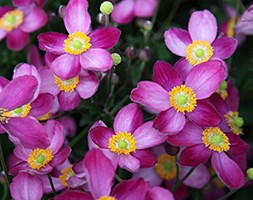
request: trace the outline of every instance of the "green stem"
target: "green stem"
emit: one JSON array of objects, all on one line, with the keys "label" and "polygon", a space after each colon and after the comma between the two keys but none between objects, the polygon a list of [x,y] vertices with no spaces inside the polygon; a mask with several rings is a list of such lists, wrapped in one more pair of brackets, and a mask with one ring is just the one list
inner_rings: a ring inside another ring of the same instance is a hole
[{"label": "green stem", "polygon": [[3,168],[6,181],[6,182],[8,186],[9,189],[9,184],[10,186],[8,176],[8,171],[4,157],[2,146],[1,141],[0,142],[0,157],[2,168]]},{"label": "green stem", "polygon": [[108,27],[109,25],[109,15],[105,15],[105,27]]},{"label": "green stem", "polygon": [[174,17],[182,0],[177,0],[175,1],[174,2],[174,3],[170,13],[167,19],[166,20],[166,26],[164,26],[167,30],[168,25],[170,24]]},{"label": "green stem", "polygon": [[56,196],[56,190],[55,190],[53,182],[50,174],[49,173],[47,174],[50,184],[50,185],[52,189],[53,195]]},{"label": "green stem", "polygon": [[178,182],[179,174],[179,168],[178,163],[177,165],[178,160],[177,156],[175,156],[176,168],[176,176],[174,181],[174,185]]},{"label": "green stem", "polygon": [[183,183],[192,173],[195,169],[196,168],[191,168],[183,178],[179,181],[172,187],[171,192],[175,192]]},{"label": "green stem", "polygon": [[116,173],[115,174],[115,179],[120,183],[123,181],[121,177]]},{"label": "green stem", "polygon": [[110,111],[110,115],[113,116],[122,106],[128,99],[129,101],[129,95],[125,96],[114,108]]},{"label": "green stem", "polygon": [[87,132],[89,128],[88,126],[86,129],[85,129],[80,133],[76,136],[74,138],[69,144],[70,147],[76,146],[75,145],[82,137],[84,137]]}]

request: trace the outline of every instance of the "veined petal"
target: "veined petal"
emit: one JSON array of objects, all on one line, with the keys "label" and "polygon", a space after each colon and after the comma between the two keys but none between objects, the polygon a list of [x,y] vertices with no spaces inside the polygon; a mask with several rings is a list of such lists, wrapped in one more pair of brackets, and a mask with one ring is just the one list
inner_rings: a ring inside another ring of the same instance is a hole
[{"label": "veined petal", "polygon": [[158,199],[169,200],[174,200],[173,194],[167,189],[157,186],[150,188],[147,193],[147,197],[146,195],[145,200],[154,200]]},{"label": "veined petal", "polygon": [[180,74],[180,76],[183,82],[184,81],[185,81],[187,76],[193,68],[194,66],[189,63],[190,62],[185,59],[187,58],[182,58],[180,59],[176,62],[174,66],[174,70],[179,74]]},{"label": "veined petal", "polygon": [[157,161],[156,157],[152,151],[145,149],[139,150],[139,149],[134,152],[132,152],[132,155],[139,160],[141,165],[140,167],[142,168],[153,167],[157,162]]},{"label": "veined petal", "polygon": [[108,144],[109,140],[114,134],[114,132],[108,128],[107,127],[99,126],[98,127],[92,128],[89,133],[90,133],[90,136],[93,142],[99,146],[101,148],[108,148]]},{"label": "veined petal", "polygon": [[54,167],[62,164],[67,160],[69,156],[71,151],[70,147],[66,146],[63,147],[55,154],[53,159],[50,163],[50,165]]},{"label": "veined petal", "polygon": [[111,15],[112,18],[116,23],[123,24],[129,23],[134,17],[134,8],[135,4],[134,0],[124,0],[122,1],[121,1],[115,5],[113,11]]},{"label": "veined petal", "polygon": [[214,57],[220,58],[222,59],[226,59],[230,57],[234,52],[236,50],[237,44],[237,40],[233,38],[227,37],[222,37],[217,39],[211,44],[214,50],[213,58]]},{"label": "veined petal", "polygon": [[20,50],[26,46],[29,40],[29,36],[28,33],[23,32],[21,29],[17,28],[18,29],[14,29],[12,32],[8,33],[7,38],[7,44],[8,48],[15,51],[19,51]]},{"label": "veined petal", "polygon": [[79,104],[80,102],[80,97],[78,93],[78,92],[75,91],[75,90],[71,92],[60,92],[58,96],[59,103],[62,109],[66,111],[75,109]]},{"label": "veined petal", "polygon": [[125,169],[130,172],[134,173],[135,172],[139,169],[141,164],[139,160],[135,157],[130,154],[130,155],[121,154],[119,160],[119,166],[124,169]]},{"label": "veined petal", "polygon": [[228,133],[226,134],[229,139],[230,147],[229,151],[227,152],[231,155],[238,156],[242,154],[244,154],[248,151],[249,147],[247,143],[239,137],[239,136],[232,133]]},{"label": "veined petal", "polygon": [[55,83],[55,81],[53,73],[50,69],[46,68],[41,68],[40,70],[39,68],[39,73],[41,77],[41,81],[42,80],[40,92],[43,93],[49,93],[55,96],[60,92],[59,88],[58,87]]},{"label": "veined petal", "polygon": [[32,102],[31,105],[32,108],[29,114],[32,116],[37,117],[41,116],[51,111],[54,101],[54,96],[48,93],[43,93],[45,94],[40,94],[35,101]]}]

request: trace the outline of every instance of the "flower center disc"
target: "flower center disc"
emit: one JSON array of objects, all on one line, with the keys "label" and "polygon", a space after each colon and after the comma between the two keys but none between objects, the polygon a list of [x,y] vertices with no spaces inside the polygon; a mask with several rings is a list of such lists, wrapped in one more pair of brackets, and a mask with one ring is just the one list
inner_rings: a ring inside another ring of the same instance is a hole
[{"label": "flower center disc", "polygon": [[119,154],[123,154],[128,155],[136,150],[136,143],[137,143],[132,134],[127,132],[120,132],[112,136],[109,140],[108,147],[111,151],[116,153]]},{"label": "flower center disc", "polygon": [[64,51],[67,53],[74,55],[78,55],[86,51],[92,46],[90,42],[90,39],[85,33],[81,32],[75,32],[71,34],[70,34],[66,40],[64,42]]},{"label": "flower center disc", "polygon": [[41,168],[46,166],[53,158],[52,150],[48,149],[44,149],[36,148],[38,149],[34,149],[29,155],[27,162],[30,166],[30,168],[37,170],[41,169]]},{"label": "flower center disc", "polygon": [[213,54],[213,49],[209,42],[205,41],[202,41],[196,40],[197,41],[193,41],[193,43],[189,45],[188,46],[186,50],[186,58],[189,62],[191,64],[195,66],[200,63],[205,62],[209,60]]},{"label": "flower center disc", "polygon": [[172,89],[169,93],[170,97],[170,103],[173,108],[178,112],[192,112],[197,104],[196,98],[196,94],[194,92],[191,88],[184,86],[186,85],[180,85],[182,86],[177,86],[173,88]]},{"label": "flower center disc", "polygon": [[17,9],[16,9],[12,11],[10,11],[8,12],[3,15],[0,19],[0,28],[1,28],[9,32],[18,27],[23,21],[23,16],[24,16],[23,12]]},{"label": "flower center disc", "polygon": [[155,167],[155,169],[158,175],[162,178],[168,180],[174,179],[176,176],[176,164],[175,157],[171,156],[167,154],[161,154],[157,159],[157,163]]},{"label": "flower center disc", "polygon": [[98,199],[99,200],[117,200],[117,199],[111,196],[103,196]]},{"label": "flower center disc", "polygon": [[68,166],[70,167],[64,168],[65,169],[61,170],[62,176],[61,174],[59,178],[63,186],[68,187],[69,187],[68,183],[66,181],[71,177],[75,175],[74,171],[72,170],[73,166],[73,165]]},{"label": "flower center disc", "polygon": [[79,82],[79,76],[77,76],[73,78],[67,80],[63,80],[58,77],[54,75],[56,85],[57,85],[60,91],[68,92],[72,92],[77,86]]},{"label": "flower center disc", "polygon": [[237,135],[242,134],[243,131],[241,127],[242,127],[244,123],[243,118],[239,117],[239,113],[238,112],[234,112],[230,111],[225,115],[224,116],[228,125],[233,133]]},{"label": "flower center disc", "polygon": [[228,151],[230,147],[230,145],[228,137],[217,127],[213,128],[206,128],[202,133],[203,135],[202,140],[205,145],[205,147],[207,147],[212,150],[219,152],[219,153],[224,151]]}]

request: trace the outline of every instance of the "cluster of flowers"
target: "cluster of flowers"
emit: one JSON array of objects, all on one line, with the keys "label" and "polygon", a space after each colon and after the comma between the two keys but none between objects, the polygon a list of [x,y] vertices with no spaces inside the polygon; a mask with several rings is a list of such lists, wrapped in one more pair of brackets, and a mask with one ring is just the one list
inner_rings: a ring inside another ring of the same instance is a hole
[{"label": "cluster of flowers", "polygon": [[[15,176],[9,188],[13,199],[41,199],[44,194],[61,191],[54,199],[88,199],[111,200],[174,199],[170,189],[174,192],[173,182],[178,178],[182,179],[190,170],[192,174],[184,181],[185,185],[196,188],[203,188],[210,180],[210,169],[213,169],[222,182],[231,190],[244,186],[244,171],[247,167],[246,160],[247,143],[241,139],[243,120],[238,113],[239,98],[237,90],[231,80],[227,80],[228,68],[223,60],[229,58],[237,48],[237,39],[223,35],[217,38],[217,22],[212,13],[207,10],[193,12],[190,18],[187,31],[179,28],[171,28],[164,33],[165,43],[170,51],[181,57],[173,67],[167,62],[157,61],[154,66],[153,81],[142,81],[131,91],[131,103],[122,108],[115,117],[112,131],[101,121],[96,122],[89,130],[88,137],[89,150],[83,159],[75,163],[69,161],[71,150],[65,141],[66,135],[71,134],[72,120],[66,117],[55,120],[59,112],[73,110],[79,105],[80,99],[88,99],[97,91],[99,83],[98,75],[113,68],[113,59],[108,50],[118,42],[120,35],[120,30],[112,26],[99,28],[92,31],[87,0],[70,0],[65,9],[63,19],[68,35],[55,32],[41,33],[38,37],[39,49],[46,51],[44,61],[38,58],[35,47],[31,47],[30,64],[23,63],[16,66],[11,82],[0,76],[0,133],[7,133],[15,148],[9,159],[9,174]],[[21,50],[28,42],[28,33],[36,30],[46,24],[47,16],[42,9],[44,1],[24,0],[12,0],[16,8],[4,7],[0,8],[0,39],[7,37],[7,46],[13,50]],[[153,15],[157,0],[142,1],[124,0],[116,5],[111,17],[117,23],[128,23],[135,17],[145,17]],[[118,166],[134,174],[130,180],[124,180],[115,185],[114,177]],[[144,122],[143,114],[139,105],[144,106],[145,110],[153,114],[156,119]],[[165,145],[180,147],[180,152],[170,156]],[[160,186],[164,180],[166,188]]]}]

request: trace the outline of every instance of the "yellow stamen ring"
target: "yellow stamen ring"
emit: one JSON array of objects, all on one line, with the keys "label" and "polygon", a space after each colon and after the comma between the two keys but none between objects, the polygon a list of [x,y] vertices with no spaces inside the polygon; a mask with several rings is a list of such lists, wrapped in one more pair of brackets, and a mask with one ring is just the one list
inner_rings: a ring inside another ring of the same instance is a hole
[{"label": "yellow stamen ring", "polygon": [[161,154],[157,159],[157,163],[155,167],[155,169],[157,173],[162,179],[169,180],[174,179],[176,176],[176,164],[175,157],[167,154]]},{"label": "yellow stamen ring", "polygon": [[75,175],[74,171],[72,170],[73,166],[74,165],[70,165],[70,166],[62,170],[61,169],[62,176],[61,174],[59,178],[63,186],[68,187],[69,187],[69,186],[66,181],[71,177]]},{"label": "yellow stamen ring", "polygon": [[206,128],[202,133],[203,135],[202,140],[205,145],[205,146],[214,151],[220,152],[227,151],[230,149],[230,145],[228,137],[217,127],[213,128]]},{"label": "yellow stamen ring", "polygon": [[36,118],[40,121],[45,121],[51,118],[51,114],[52,116],[51,112],[49,112],[47,113],[42,116]]},{"label": "yellow stamen ring", "polygon": [[195,66],[198,64],[205,62],[209,60],[213,54],[213,49],[209,42],[205,41],[201,41],[198,40],[194,41],[193,40],[192,44],[188,45],[188,46],[186,50],[186,58],[189,62],[190,64]]},{"label": "yellow stamen ring", "polygon": [[195,108],[196,105],[197,107],[196,95],[192,89],[183,85],[179,86],[177,86],[173,88],[172,89],[169,93],[170,97],[170,105],[178,112],[192,112]]},{"label": "yellow stamen ring", "polygon": [[109,140],[108,147],[111,151],[116,153],[119,154],[123,154],[128,155],[136,150],[136,143],[137,143],[132,134],[127,132],[120,132],[112,136]]},{"label": "yellow stamen ring", "polygon": [[234,134],[238,135],[243,133],[243,129],[235,123],[235,120],[239,118],[239,114],[238,112],[234,112],[230,111],[225,115],[224,116],[225,118],[227,123],[231,130]]},{"label": "yellow stamen ring", "polygon": [[234,37],[234,29],[236,22],[236,18],[230,18],[227,24],[226,33],[228,37]]},{"label": "yellow stamen ring", "polygon": [[50,149],[44,149],[36,148],[30,153],[28,158],[27,161],[27,162],[30,166],[30,168],[37,170],[41,169],[41,168],[46,166],[53,158],[52,150]]},{"label": "yellow stamen ring", "polygon": [[22,25],[24,15],[23,12],[17,9],[16,9],[12,11],[10,11],[8,12],[3,15],[0,19],[0,28],[1,28],[9,32],[10,32],[14,29],[20,26],[21,23]]},{"label": "yellow stamen ring", "polygon": [[26,104],[22,106],[11,111],[6,112],[1,115],[8,118],[15,117],[20,117],[24,118],[25,117],[29,114],[31,110],[31,106],[29,102],[28,104]]},{"label": "yellow stamen ring", "polygon": [[98,199],[99,200],[117,200],[117,199],[111,196],[103,196]]},{"label": "yellow stamen ring", "polygon": [[58,77],[54,75],[56,85],[57,85],[60,91],[68,92],[72,92],[77,86],[79,82],[79,76],[77,76],[73,78],[67,80],[63,80]]},{"label": "yellow stamen ring", "polygon": [[90,39],[85,33],[81,32],[75,32],[71,34],[70,34],[66,40],[64,42],[64,51],[67,53],[74,55],[78,55],[86,51],[92,46],[90,42]]}]

